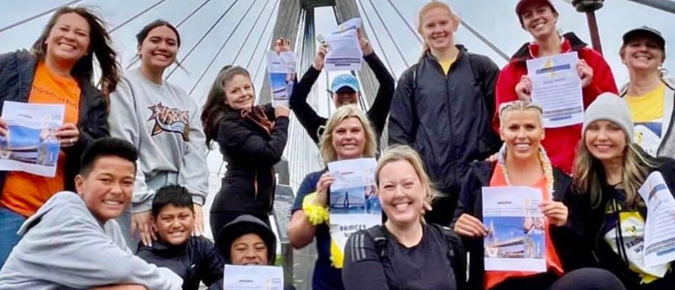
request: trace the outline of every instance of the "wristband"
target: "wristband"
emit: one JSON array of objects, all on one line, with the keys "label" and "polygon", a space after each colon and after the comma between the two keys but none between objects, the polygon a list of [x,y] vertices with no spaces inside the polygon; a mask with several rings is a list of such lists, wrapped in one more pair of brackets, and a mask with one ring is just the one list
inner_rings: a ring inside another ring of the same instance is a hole
[{"label": "wristband", "polygon": [[314,192],[304,197],[302,205],[303,210],[305,215],[310,223],[315,226],[319,225],[328,221],[329,217],[329,213],[328,209],[324,206],[320,206],[315,204],[316,197],[318,193]]}]

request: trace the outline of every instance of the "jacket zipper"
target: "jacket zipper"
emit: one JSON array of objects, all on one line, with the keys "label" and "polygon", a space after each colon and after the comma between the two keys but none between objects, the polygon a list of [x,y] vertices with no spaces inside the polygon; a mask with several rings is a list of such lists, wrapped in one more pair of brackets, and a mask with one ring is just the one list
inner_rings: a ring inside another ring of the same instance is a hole
[{"label": "jacket zipper", "polygon": [[[441,72],[444,76],[444,81],[446,92],[446,96],[448,100],[449,119],[449,123],[450,133],[451,140],[454,140],[453,120],[452,115],[452,102],[450,92],[448,85],[449,76],[451,71],[453,67],[457,65],[458,61],[460,61],[460,57],[463,57],[461,50],[457,56],[455,60],[448,69],[448,73],[446,74],[440,63],[435,59],[437,68],[440,68]],[[450,160],[451,164],[453,181],[455,183],[459,183],[459,180],[457,180],[457,170],[455,161],[452,159]],[[451,150],[451,154],[455,153],[454,152],[454,147],[452,143],[450,144]]]},{"label": "jacket zipper", "polygon": [[257,170],[254,174],[254,192],[255,196],[254,194],[256,200],[257,200],[258,190],[258,189],[257,172]]},{"label": "jacket zipper", "polygon": [[[671,111],[671,118],[668,130],[661,140],[661,142],[657,150],[656,154],[657,158],[663,147],[671,133],[673,129],[675,113],[675,109],[674,108],[672,113]],[[666,86],[666,88],[670,88],[671,87],[669,85],[664,82]],[[675,88],[671,88],[674,92]]]}]

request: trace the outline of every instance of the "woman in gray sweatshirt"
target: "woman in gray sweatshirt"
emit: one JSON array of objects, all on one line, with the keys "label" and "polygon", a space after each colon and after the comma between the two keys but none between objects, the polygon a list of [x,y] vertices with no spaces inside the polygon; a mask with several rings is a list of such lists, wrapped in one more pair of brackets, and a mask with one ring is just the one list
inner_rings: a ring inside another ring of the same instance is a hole
[{"label": "woman in gray sweatshirt", "polygon": [[110,98],[110,115],[109,120],[111,135],[128,140],[136,146],[140,153],[131,210],[131,222],[128,214],[122,217],[120,223],[130,248],[135,249],[135,245],[131,242],[130,233],[139,232],[141,240],[145,245],[150,245],[156,238],[151,222],[151,205],[156,190],[166,185],[177,184],[186,187],[192,196],[195,207],[196,224],[194,233],[200,235],[203,227],[202,208],[207,195],[209,174],[206,162],[205,138],[200,120],[198,105],[184,90],[164,80],[163,75],[166,69],[176,61],[177,52],[180,46],[180,36],[176,28],[166,21],[157,20],[145,26],[137,35],[138,45],[138,55],[141,61],[141,67],[127,71],[117,88]]}]

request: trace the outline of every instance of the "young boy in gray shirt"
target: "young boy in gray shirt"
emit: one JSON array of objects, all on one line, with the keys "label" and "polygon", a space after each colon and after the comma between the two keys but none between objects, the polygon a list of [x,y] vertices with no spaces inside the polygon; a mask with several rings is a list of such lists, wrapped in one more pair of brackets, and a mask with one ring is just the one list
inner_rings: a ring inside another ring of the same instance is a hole
[{"label": "young boy in gray shirt", "polygon": [[76,193],[64,191],[56,194],[32,216],[23,225],[19,231],[23,238],[13,250],[4,266],[0,271],[0,290],[105,289],[139,289],[176,290],[181,289],[182,279],[168,269],[154,266],[133,255],[127,247],[119,227],[114,219],[120,216],[130,204],[133,190],[138,154],[132,143],[116,138],[104,138],[96,141],[83,153],[80,173],[75,179]]}]

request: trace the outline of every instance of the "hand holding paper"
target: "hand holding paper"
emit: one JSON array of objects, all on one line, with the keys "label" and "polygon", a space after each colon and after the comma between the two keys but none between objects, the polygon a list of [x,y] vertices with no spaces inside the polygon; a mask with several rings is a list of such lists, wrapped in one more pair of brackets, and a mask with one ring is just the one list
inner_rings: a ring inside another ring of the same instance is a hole
[{"label": "hand holding paper", "polygon": [[486,228],[482,222],[476,218],[468,214],[462,214],[455,225],[454,230],[457,234],[464,236],[471,237],[483,237],[487,235],[489,230],[490,229]]},{"label": "hand holding paper", "polygon": [[544,215],[548,218],[549,223],[556,226],[563,226],[567,223],[568,215],[568,209],[563,203],[554,201],[542,201],[540,205],[540,209]]}]

